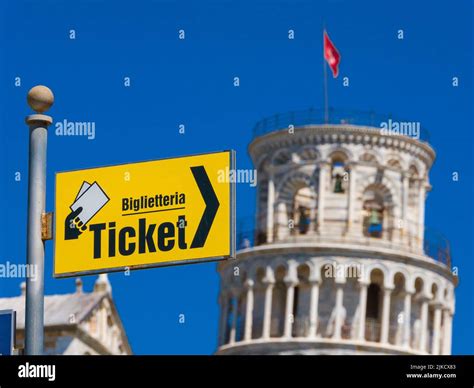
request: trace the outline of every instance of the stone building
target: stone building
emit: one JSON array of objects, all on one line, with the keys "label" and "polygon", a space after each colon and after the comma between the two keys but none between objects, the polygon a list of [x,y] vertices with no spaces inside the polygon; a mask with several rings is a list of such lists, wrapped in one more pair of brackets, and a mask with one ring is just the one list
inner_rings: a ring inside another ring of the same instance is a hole
[{"label": "stone building", "polygon": [[[88,293],[83,291],[82,280],[76,279],[76,292],[68,294],[52,295],[45,296],[44,307],[45,314],[44,319],[45,332],[44,339],[44,353],[50,355],[125,355],[133,354],[124,328],[112,297],[112,289],[106,274],[100,275],[95,283],[93,292]],[[15,310],[17,315],[17,325],[16,348],[20,350],[24,348],[25,285],[23,282],[20,296],[8,298],[0,298],[0,310],[9,309]]]},{"label": "stone building", "polygon": [[376,117],[369,114],[356,119],[333,116],[330,121],[336,124],[321,124],[314,110],[271,117],[257,124],[253,141],[249,144],[249,152],[258,173],[257,212],[253,231],[239,233],[237,241],[240,246],[236,260],[219,263],[221,318],[217,354],[450,354],[456,278],[451,271],[449,246],[446,240],[425,228],[425,198],[430,189],[429,172],[436,154],[426,140],[426,134],[383,132]]}]

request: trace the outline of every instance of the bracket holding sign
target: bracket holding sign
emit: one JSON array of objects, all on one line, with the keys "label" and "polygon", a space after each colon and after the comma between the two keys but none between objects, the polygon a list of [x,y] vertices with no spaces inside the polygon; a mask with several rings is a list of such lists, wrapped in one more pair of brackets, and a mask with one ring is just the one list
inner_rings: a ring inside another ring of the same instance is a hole
[{"label": "bracket holding sign", "polygon": [[66,277],[125,270],[220,260],[235,257],[235,183],[230,175],[235,171],[235,151],[224,151],[212,153],[57,173],[56,178],[54,224],[54,277]]},{"label": "bracket holding sign", "polygon": [[41,219],[41,232],[42,240],[44,241],[51,240],[53,237],[53,215],[52,211],[47,213],[43,213]]}]

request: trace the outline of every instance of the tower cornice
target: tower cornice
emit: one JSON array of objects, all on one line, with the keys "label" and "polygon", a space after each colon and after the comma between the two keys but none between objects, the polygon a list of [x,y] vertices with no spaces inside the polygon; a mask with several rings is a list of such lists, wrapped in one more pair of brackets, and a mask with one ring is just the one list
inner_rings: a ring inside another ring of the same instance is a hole
[{"label": "tower cornice", "polygon": [[249,145],[248,150],[255,164],[259,156],[264,154],[271,155],[280,149],[285,148],[299,147],[303,145],[342,144],[357,144],[368,145],[372,147],[384,147],[406,152],[420,159],[430,168],[435,158],[436,154],[432,147],[427,143],[418,139],[403,135],[389,134],[383,134],[381,128],[357,125],[339,124],[326,124],[322,125],[309,125],[299,126],[294,128],[294,133],[289,133],[287,128],[271,132],[255,138]]},{"label": "tower cornice", "polygon": [[[426,255],[413,252],[403,251],[380,246],[367,246],[356,244],[326,243],[310,242],[301,242],[299,243],[291,242],[289,243],[274,243],[266,245],[262,245],[238,251],[237,256],[238,260],[251,260],[257,257],[261,258],[268,256],[270,259],[276,256],[284,256],[293,257],[296,255],[317,256],[346,256],[349,258],[376,258],[379,256],[386,260],[392,260],[399,263],[410,264],[432,271],[448,279],[451,283],[455,284],[455,279],[449,268],[444,264],[437,261]],[[229,263],[223,262],[218,265],[219,271],[223,270]]]}]

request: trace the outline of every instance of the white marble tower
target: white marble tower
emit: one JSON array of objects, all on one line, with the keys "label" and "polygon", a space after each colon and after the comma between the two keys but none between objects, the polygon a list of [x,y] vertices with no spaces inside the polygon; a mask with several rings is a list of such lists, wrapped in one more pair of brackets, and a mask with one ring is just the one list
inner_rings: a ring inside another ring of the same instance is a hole
[{"label": "white marble tower", "polygon": [[251,233],[238,234],[238,260],[223,262],[217,267],[221,277],[221,315],[218,354],[450,354],[456,278],[452,275],[449,245],[444,239],[425,230],[425,199],[430,187],[428,174],[435,157],[434,150],[406,125],[404,134],[382,131],[379,121],[370,120],[374,125],[353,125],[353,121],[333,118],[338,124],[315,124],[314,110],[268,118],[257,125],[254,139],[249,146],[249,153],[258,172],[257,211],[254,228]]}]

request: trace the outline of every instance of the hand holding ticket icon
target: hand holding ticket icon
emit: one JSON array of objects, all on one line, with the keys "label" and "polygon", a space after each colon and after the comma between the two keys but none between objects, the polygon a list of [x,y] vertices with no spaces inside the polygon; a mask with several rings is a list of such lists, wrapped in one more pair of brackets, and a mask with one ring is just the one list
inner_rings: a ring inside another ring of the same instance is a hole
[{"label": "hand holding ticket icon", "polygon": [[80,207],[73,211],[66,217],[65,224],[65,239],[68,240],[73,239],[77,239],[81,233],[88,228],[80,221],[78,215],[83,211],[82,207]]},{"label": "hand holding ticket icon", "polygon": [[100,186],[95,181],[92,185],[84,181],[79,191],[73,204],[70,206],[71,212],[66,218],[65,223],[65,240],[77,239],[81,233],[87,229],[86,225],[99,211],[109,200],[107,196]]}]

